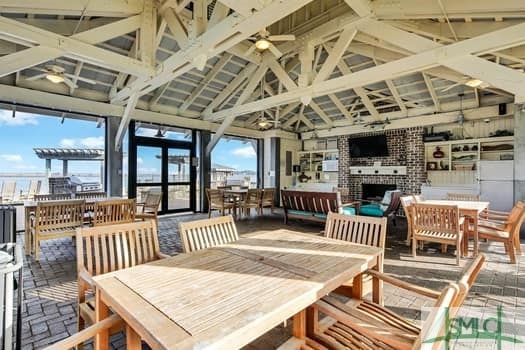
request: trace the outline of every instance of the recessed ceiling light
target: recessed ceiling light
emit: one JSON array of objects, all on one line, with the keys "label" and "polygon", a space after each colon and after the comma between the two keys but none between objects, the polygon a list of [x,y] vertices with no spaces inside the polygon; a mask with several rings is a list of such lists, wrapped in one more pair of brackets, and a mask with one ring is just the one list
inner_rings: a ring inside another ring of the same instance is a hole
[{"label": "recessed ceiling light", "polygon": [[53,73],[52,74],[48,74],[44,77],[50,81],[56,84],[64,82],[64,79],[61,75]]}]

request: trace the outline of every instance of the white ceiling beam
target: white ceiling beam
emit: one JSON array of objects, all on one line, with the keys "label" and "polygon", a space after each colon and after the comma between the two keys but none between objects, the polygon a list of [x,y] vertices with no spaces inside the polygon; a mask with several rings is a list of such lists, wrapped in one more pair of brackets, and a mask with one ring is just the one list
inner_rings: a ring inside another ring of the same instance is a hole
[{"label": "white ceiling beam", "polygon": [[[49,48],[60,50],[61,54],[70,58],[117,71],[123,71],[129,74],[140,76],[151,76],[154,71],[151,67],[141,62],[97,47],[89,43],[81,41],[87,37],[92,37],[93,33],[105,33],[104,37],[113,38],[115,34],[114,32],[109,33],[101,27],[88,31],[92,33],[83,32],[73,37],[67,37],[55,34],[51,32],[39,29],[23,23],[0,16],[0,36],[9,41],[15,41],[21,39],[36,45],[40,45]],[[51,56],[50,60],[57,56]],[[116,37],[122,34],[117,33]]]},{"label": "white ceiling beam", "polygon": [[46,14],[52,15],[79,16],[82,14],[85,16],[98,17],[127,17],[138,14],[142,11],[142,0],[114,0],[110,1],[104,0],[91,0],[87,3],[80,1],[66,1],[54,0],[50,1],[32,0],[0,0],[0,4],[1,12],[6,13]]},{"label": "white ceiling beam", "polygon": [[206,120],[208,116],[210,116],[214,108],[218,106],[227,98],[233,94],[240,85],[254,73],[257,67],[253,64],[248,64],[232,81],[228,83],[226,88],[222,90],[219,94],[206,108],[203,112],[204,119]]},{"label": "white ceiling beam", "polygon": [[349,45],[355,36],[358,31],[353,28],[348,28],[343,31],[333,47],[328,57],[321,68],[318,74],[314,77],[313,83],[315,83],[326,80],[330,75],[341,60]]},{"label": "white ceiling beam", "polygon": [[168,8],[161,14],[166,22],[169,29],[171,33],[177,42],[180,48],[188,45],[189,40],[188,33],[179,16],[172,8]]},{"label": "white ceiling beam", "polygon": [[[441,0],[446,10],[447,17],[464,19],[465,17],[476,18],[487,18],[502,17],[506,18],[521,17],[525,16],[525,9],[522,2],[518,0],[503,0],[499,1],[487,0],[464,0],[460,1],[454,0]],[[442,19],[445,17],[437,1],[401,0],[396,0],[394,7],[391,0],[374,0],[371,4],[372,11],[378,19],[419,19],[438,18]]]},{"label": "white ceiling beam", "polygon": [[124,110],[115,138],[115,151],[119,151],[122,145],[122,141],[129,125],[131,118],[132,113],[136,106],[138,101],[139,96],[136,94],[131,96]]},{"label": "white ceiling beam", "polygon": [[244,17],[249,17],[254,12],[262,9],[262,2],[250,0],[219,0],[219,2],[230,8],[236,12]]},{"label": "white ceiling beam", "polygon": [[[40,45],[7,55],[0,58],[0,76],[4,76],[20,70],[40,64],[58,57],[64,54],[64,50],[60,47],[56,47]],[[70,38],[82,41],[87,44],[96,44],[133,31],[140,27],[141,20],[140,15],[128,18],[72,35]],[[12,20],[2,21],[3,17],[0,17],[0,32],[9,35],[15,35],[10,33],[10,23],[15,22]],[[24,28],[23,32],[32,31],[34,27],[25,24],[21,24]],[[35,40],[36,44],[40,41]],[[53,44],[58,44],[58,40],[57,42]]]},{"label": "white ceiling beam", "polygon": [[170,84],[171,83],[166,83],[166,84],[158,88],[157,89],[149,102],[149,107],[150,109],[154,107],[158,102],[162,96],[168,88]]},{"label": "white ceiling beam", "polygon": [[335,105],[337,108],[346,119],[353,122],[352,114],[346,108],[337,97],[335,94],[329,94],[328,96]]},{"label": "white ceiling beam", "polygon": [[165,0],[162,4],[159,11],[163,12],[167,9],[170,8],[174,8],[176,12],[180,12],[189,4],[191,0]]},{"label": "white ceiling beam", "polygon": [[208,24],[208,0],[193,0],[193,14],[192,29],[194,37],[197,37],[203,34],[207,30]]},{"label": "white ceiling beam", "polygon": [[518,25],[442,47],[440,47],[361,71],[326,81],[304,88],[300,88],[275,96],[266,98],[255,103],[249,103],[233,108],[223,110],[213,114],[212,118],[217,121],[229,115],[240,115],[273,107],[278,105],[287,104],[299,100],[301,96],[308,95],[316,97],[338,92],[388,79],[392,79],[439,65],[441,60],[470,54],[495,50],[519,45],[525,43],[525,38],[522,34],[525,30],[525,24]]},{"label": "white ceiling beam", "polygon": [[78,78],[83,67],[84,63],[82,62],[77,62],[74,73],[74,77],[72,78],[73,86],[70,86],[70,95],[72,95],[73,94],[75,89],[77,86]]},{"label": "white ceiling beam", "polygon": [[217,1],[214,6],[214,8],[211,16],[209,20],[208,25],[210,28],[217,24],[221,21],[226,18],[229,12],[229,8],[220,2]]},{"label": "white ceiling beam", "polygon": [[331,127],[333,126],[333,122],[329,116],[324,112],[322,108],[320,108],[313,100],[309,105],[310,108],[314,111],[315,111],[318,116],[323,120],[327,127]]},{"label": "white ceiling beam", "polygon": [[361,17],[365,17],[370,15],[371,13],[370,1],[366,0],[345,0],[345,1],[352,9],[355,12]]},{"label": "white ceiling beam", "polygon": [[401,111],[405,112],[406,111],[406,107],[404,102],[400,96],[398,91],[392,80],[388,79],[385,81],[391,93],[399,107]]},{"label": "white ceiling beam", "polygon": [[[112,98],[112,102],[122,102],[134,92],[138,92],[143,95],[187,72],[195,66],[194,59],[202,56],[211,57],[223,52],[252,35],[256,31],[301,8],[313,0],[282,0],[280,1],[264,2],[264,8],[261,2],[257,2],[262,7],[246,18],[231,15],[216,25],[201,36],[164,61],[163,63],[152,77],[139,79],[116,94]],[[252,8],[259,6],[250,1]]]},{"label": "white ceiling beam", "polygon": [[424,73],[422,73],[426,86],[434,104],[436,112],[440,112],[441,111],[440,102],[432,83],[431,79]]},{"label": "white ceiling beam", "polygon": [[228,62],[232,56],[228,53],[224,53],[217,63],[213,67],[211,71],[207,74],[205,78],[196,89],[194,89],[189,97],[185,99],[184,103],[179,107],[179,112],[184,112],[202,92],[206,87],[216,76]]},{"label": "white ceiling beam", "polygon": [[141,24],[139,32],[139,47],[141,61],[151,67],[155,66],[156,60],[156,50],[157,18],[155,9],[153,5],[153,0],[144,0],[144,6],[141,18]]}]

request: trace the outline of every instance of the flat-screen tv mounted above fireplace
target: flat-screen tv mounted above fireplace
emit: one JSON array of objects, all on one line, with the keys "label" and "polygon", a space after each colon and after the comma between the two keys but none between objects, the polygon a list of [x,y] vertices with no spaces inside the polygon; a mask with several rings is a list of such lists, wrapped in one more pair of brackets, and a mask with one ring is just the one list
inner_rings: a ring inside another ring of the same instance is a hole
[{"label": "flat-screen tv mounted above fireplace", "polygon": [[353,138],[349,139],[349,151],[351,157],[379,157],[388,156],[387,138],[385,134],[380,134],[378,135],[369,136],[363,137]]}]

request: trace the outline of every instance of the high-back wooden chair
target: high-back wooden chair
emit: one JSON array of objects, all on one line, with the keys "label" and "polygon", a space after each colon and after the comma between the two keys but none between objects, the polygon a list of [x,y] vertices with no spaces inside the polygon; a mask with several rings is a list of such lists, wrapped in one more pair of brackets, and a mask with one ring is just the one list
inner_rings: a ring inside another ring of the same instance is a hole
[{"label": "high-back wooden chair", "polygon": [[[348,348],[355,349],[421,349],[423,341],[436,338],[445,334],[450,326],[445,320],[446,315],[453,319],[463,303],[483,266],[485,256],[481,254],[467,265],[457,282],[450,284],[440,292],[403,281],[391,276],[373,270],[367,271],[372,275],[396,287],[435,301],[431,312],[422,325],[412,322],[391,310],[370,301],[353,299],[345,304],[332,296],[325,297],[313,305],[308,311],[311,317],[306,320],[311,323],[307,325],[308,337],[330,349]],[[429,345],[428,349],[441,348],[442,343],[438,342]],[[318,321],[320,315],[325,315],[330,318]]]},{"label": "high-back wooden chair", "polygon": [[[348,215],[331,212],[329,212],[326,221],[324,233],[324,237],[355,243],[378,247],[384,251],[386,238],[387,218],[383,217],[379,218],[354,215]],[[336,293],[352,297],[352,281],[349,281],[336,289]],[[372,282],[370,276],[363,276],[363,293],[367,293],[372,290]],[[383,255],[378,260],[378,270],[383,272]],[[381,304],[382,295],[377,294],[376,297]]]},{"label": "high-back wooden chair", "polygon": [[135,199],[112,199],[110,200],[101,200],[95,202],[91,224],[94,226],[107,225],[133,222],[135,219],[135,208],[136,206]]},{"label": "high-back wooden chair", "polygon": [[407,222],[407,235],[406,244],[410,246],[412,235],[412,214],[410,206],[416,202],[414,198],[414,196],[410,195],[408,196],[401,196],[400,199],[401,204],[403,208],[404,212]]},{"label": "high-back wooden chair", "polygon": [[137,204],[135,217],[138,219],[154,219],[158,222],[158,211],[161,203],[162,197],[162,192],[158,191],[148,191],[145,197],[144,202],[138,203]]},{"label": "high-back wooden chair", "polygon": [[209,219],[211,216],[211,210],[218,210],[221,215],[225,215],[226,208],[231,215],[231,211],[235,208],[235,203],[225,200],[224,194],[224,190],[215,189],[211,189],[207,188],[206,191],[208,202],[208,213]]},{"label": "high-back wooden chair", "polygon": [[240,204],[240,206],[244,215],[249,216],[251,208],[255,209],[260,216],[262,208],[261,210],[262,191],[259,189],[255,188],[253,189],[248,189],[244,198],[244,199]]},{"label": "high-back wooden chair", "polygon": [[412,207],[412,255],[416,258],[416,253],[418,241],[427,241],[456,246],[456,262],[459,266],[461,256],[463,251],[461,244],[464,232],[463,227],[464,219],[460,218],[458,206],[415,203]]},{"label": "high-back wooden chair", "polygon": [[13,201],[14,199],[16,188],[16,181],[3,181],[2,186],[0,194],[1,202],[4,203],[8,203]]},{"label": "high-back wooden chair", "polygon": [[85,200],[67,200],[63,201],[50,201],[38,202],[33,218],[34,222],[31,228],[30,236],[28,249],[26,247],[26,252],[33,251],[37,262],[39,259],[40,241],[44,240],[74,236],[77,228],[83,226],[83,221],[85,205]]},{"label": "high-back wooden chair", "polygon": [[35,194],[34,196],[34,200],[37,201],[54,201],[58,200],[60,201],[72,199],[72,193],[63,193],[59,194]]},{"label": "high-back wooden chair", "polygon": [[275,208],[275,193],[276,189],[274,188],[264,188],[262,191],[261,201],[260,206],[261,210],[260,212],[262,216],[262,212],[263,208],[269,208],[271,209],[271,213],[273,213]]},{"label": "high-back wooden chair", "polygon": [[520,237],[519,237],[522,224],[525,219],[525,202],[520,201],[515,204],[505,221],[498,221],[480,220],[478,227],[478,238],[494,241],[501,242],[504,244],[506,252],[509,256],[511,264],[516,264],[516,251],[521,255]]},{"label": "high-back wooden chair", "polygon": [[228,215],[207,219],[179,223],[179,232],[185,253],[191,252],[233,242],[239,239],[239,236],[232,216]]},{"label": "high-back wooden chair", "polygon": [[40,180],[31,180],[29,184],[28,192],[24,193],[23,194],[21,190],[20,199],[23,200],[33,200],[35,199],[35,195],[39,194],[41,187],[42,181]]},{"label": "high-back wooden chair", "polygon": [[447,193],[447,200],[466,201],[479,201],[480,199],[480,195],[478,194],[473,194],[455,193]]},{"label": "high-back wooden chair", "polygon": [[[88,292],[94,292],[94,285],[92,277],[102,274],[164,258],[168,256],[160,253],[157,226],[155,220],[147,220],[121,224],[77,228],[76,233],[78,283],[78,327],[79,331],[83,329],[86,323],[93,324],[95,320],[94,297],[88,297]],[[123,325],[119,323],[112,330],[117,331]]]}]

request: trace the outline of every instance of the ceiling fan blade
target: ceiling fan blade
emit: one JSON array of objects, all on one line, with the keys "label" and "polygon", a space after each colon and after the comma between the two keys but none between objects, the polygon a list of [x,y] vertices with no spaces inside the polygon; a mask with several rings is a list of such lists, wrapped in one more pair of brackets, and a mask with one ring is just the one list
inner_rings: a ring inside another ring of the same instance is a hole
[{"label": "ceiling fan blade", "polygon": [[255,44],[252,44],[249,48],[244,54],[247,56],[251,54],[255,51],[256,47]]},{"label": "ceiling fan blade", "polygon": [[291,35],[272,35],[267,38],[270,41],[292,41],[296,39],[295,35]]},{"label": "ceiling fan blade", "polygon": [[268,49],[276,58],[280,58],[283,55],[281,51],[279,51],[271,42]]},{"label": "ceiling fan blade", "polygon": [[77,88],[76,84],[72,83],[74,82],[72,81],[68,78],[67,77],[63,77],[64,81],[63,82],[69,87],[73,89],[73,88]]},{"label": "ceiling fan blade", "polygon": [[456,83],[445,88],[440,90],[441,92],[445,92],[449,90],[450,90],[455,87],[464,84],[461,82],[457,82],[459,83]]},{"label": "ceiling fan blade", "polygon": [[43,74],[39,74],[29,77],[25,78],[25,80],[30,81],[32,81],[40,79],[45,77],[47,73],[41,73]]},{"label": "ceiling fan blade", "polygon": [[67,73],[64,74],[64,75],[72,79],[76,78],[78,81],[82,81],[89,84],[95,85],[97,83],[94,80],[78,76],[77,78],[75,75]]}]

